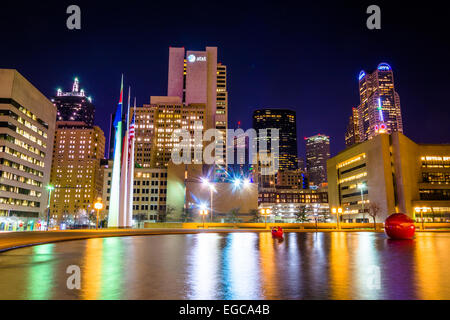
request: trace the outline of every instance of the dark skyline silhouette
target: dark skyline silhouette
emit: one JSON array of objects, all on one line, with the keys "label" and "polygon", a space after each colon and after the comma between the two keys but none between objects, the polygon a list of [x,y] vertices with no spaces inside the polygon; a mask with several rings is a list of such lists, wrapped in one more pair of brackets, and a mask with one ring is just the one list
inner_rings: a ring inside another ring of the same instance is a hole
[{"label": "dark skyline silhouette", "polygon": [[[82,13],[81,31],[66,29],[66,7],[72,3],[2,3],[0,13],[0,38],[2,42],[0,53],[0,68],[15,68],[50,99],[58,87],[69,91],[75,76],[79,77],[81,86],[91,96],[96,107],[95,123],[101,127],[108,139],[110,114],[115,110],[119,96],[121,73],[125,78],[124,88],[132,87],[131,97],[136,96],[138,106],[149,102],[150,96],[167,95],[168,46],[183,46],[190,50],[203,50],[205,46],[218,46],[219,60],[228,67],[229,127],[236,128],[239,120],[244,128],[251,127],[253,111],[258,108],[288,108],[297,111],[298,145],[300,156],[304,156],[304,137],[319,133],[329,135],[332,155],[344,149],[344,136],[351,109],[359,104],[358,75],[361,69],[371,72],[381,62],[388,62],[393,68],[396,89],[400,96],[405,134],[418,143],[450,143],[448,100],[450,65],[450,48],[446,12],[438,6],[415,6],[409,2],[393,4],[376,3],[381,7],[382,21],[381,30],[368,30],[366,26],[366,9],[372,2],[361,2],[354,5],[333,3],[228,2],[217,4],[200,1],[177,3],[169,2],[92,2],[78,2]],[[125,102],[128,93],[124,91]]]}]

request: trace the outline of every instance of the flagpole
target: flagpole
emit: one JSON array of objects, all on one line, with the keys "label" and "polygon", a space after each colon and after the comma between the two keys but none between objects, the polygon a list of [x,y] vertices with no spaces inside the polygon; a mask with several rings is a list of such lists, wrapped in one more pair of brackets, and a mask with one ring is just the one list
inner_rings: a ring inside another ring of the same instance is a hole
[{"label": "flagpole", "polygon": [[114,119],[115,136],[114,140],[113,161],[112,174],[110,200],[108,214],[108,228],[114,228],[119,226],[119,218],[120,196],[120,176],[122,148],[122,115],[123,93],[123,75],[122,73],[121,83],[120,96]]},{"label": "flagpole", "polygon": [[128,102],[126,114],[126,123],[127,125],[124,138],[124,144],[122,156],[121,181],[120,179],[120,204],[119,221],[120,227],[127,227],[127,223],[128,199],[128,192],[129,188],[127,187],[128,179],[128,166],[129,144],[129,121],[130,99],[130,93],[131,89],[129,85],[128,96]]},{"label": "flagpole", "polygon": [[133,202],[134,170],[134,166],[135,160],[134,162],[135,128],[136,106],[136,98],[134,98],[134,105],[132,118],[131,122],[129,126],[129,136],[128,134],[130,144],[129,148],[130,154],[129,152],[128,175],[128,203],[127,222],[127,226],[132,227],[133,211]]}]

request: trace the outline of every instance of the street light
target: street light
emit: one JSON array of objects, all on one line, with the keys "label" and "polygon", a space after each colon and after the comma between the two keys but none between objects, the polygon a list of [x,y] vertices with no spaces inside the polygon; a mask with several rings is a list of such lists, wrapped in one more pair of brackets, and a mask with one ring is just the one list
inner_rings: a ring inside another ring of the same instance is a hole
[{"label": "street light", "polygon": [[271,209],[267,208],[268,209],[263,208],[259,210],[261,211],[260,212],[265,218],[265,230],[267,227],[267,216],[271,214]]},{"label": "street light", "polygon": [[361,199],[362,207],[363,219],[363,223],[365,223],[365,219],[364,202],[364,196],[363,191],[365,190],[366,186],[366,184],[364,183],[360,183],[359,182],[358,187],[361,191]]},{"label": "street light", "polygon": [[420,229],[424,230],[424,222],[423,213],[428,211],[426,207],[422,208],[423,207],[417,207],[416,206],[415,211],[420,213],[421,217],[421,222],[422,228]]},{"label": "street light", "polygon": [[47,228],[46,226],[47,231],[49,230],[50,214],[50,204],[51,194],[55,187],[49,184],[47,187],[46,187],[49,192],[47,208]]},{"label": "street light", "polygon": [[205,229],[205,216],[208,215],[208,210],[206,209],[201,209],[200,212],[201,217],[202,215],[203,225],[203,229]]},{"label": "street light", "polygon": [[202,184],[207,187],[209,188],[210,192],[210,204],[211,215],[210,217],[212,223],[213,217],[213,194],[216,190],[214,186],[214,183],[211,182],[205,178],[202,178]]},{"label": "street light", "polygon": [[335,214],[336,214],[337,230],[340,230],[340,219],[339,215],[342,214],[343,210],[341,207],[335,208],[334,206],[332,209],[332,213]]},{"label": "street light", "polygon": [[103,204],[100,197],[99,199],[98,197],[97,202],[94,203],[94,207],[97,211],[97,215],[96,220],[97,220],[96,225],[96,230],[98,229],[99,221],[99,211],[103,209]]}]

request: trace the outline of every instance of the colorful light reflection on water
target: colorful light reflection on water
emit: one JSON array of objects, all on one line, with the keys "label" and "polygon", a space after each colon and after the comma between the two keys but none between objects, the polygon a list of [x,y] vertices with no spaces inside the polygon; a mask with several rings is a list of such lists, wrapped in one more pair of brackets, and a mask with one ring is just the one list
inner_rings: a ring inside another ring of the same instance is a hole
[{"label": "colorful light reflection on water", "polygon": [[[362,233],[288,233],[283,241],[273,240],[269,233],[248,233],[172,235],[94,239],[43,245],[15,250],[0,254],[0,299],[236,299],[450,299],[450,277],[446,276],[450,261],[450,233],[420,233],[413,241],[390,241],[382,234]],[[68,276],[66,269],[71,265],[79,265],[81,270],[81,290],[68,290],[66,284]],[[379,270],[379,286],[368,286],[374,268]]]}]

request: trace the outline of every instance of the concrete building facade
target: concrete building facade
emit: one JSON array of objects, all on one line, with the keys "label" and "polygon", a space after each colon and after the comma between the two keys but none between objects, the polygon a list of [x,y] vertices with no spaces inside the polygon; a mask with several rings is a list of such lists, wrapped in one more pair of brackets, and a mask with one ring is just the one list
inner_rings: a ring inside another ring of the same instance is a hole
[{"label": "concrete building facade", "polygon": [[343,221],[358,222],[362,219],[368,219],[373,205],[380,209],[376,220],[381,222],[392,213],[402,212],[419,221],[423,215],[424,221],[446,222],[450,221],[450,145],[417,144],[401,133],[396,132],[392,134],[380,134],[368,141],[356,145],[343,151],[328,161],[328,187],[330,208],[343,208]]},{"label": "concrete building facade", "polygon": [[[6,69],[0,69],[0,218],[11,217],[25,218],[24,224],[34,224],[38,218],[44,219],[47,212],[48,192],[46,188],[49,182],[52,159],[53,144],[56,114],[56,108],[48,99],[16,70]],[[10,228],[11,224],[6,220],[0,219],[0,230]]]}]

